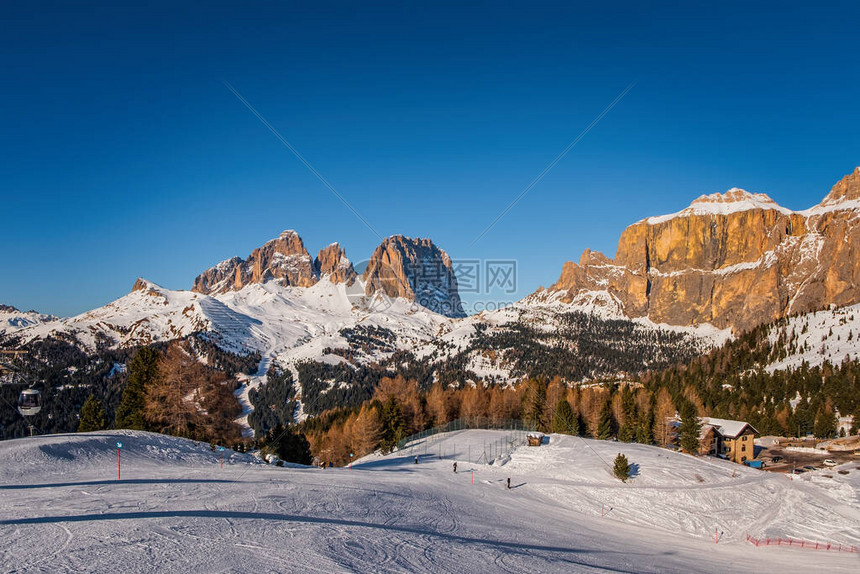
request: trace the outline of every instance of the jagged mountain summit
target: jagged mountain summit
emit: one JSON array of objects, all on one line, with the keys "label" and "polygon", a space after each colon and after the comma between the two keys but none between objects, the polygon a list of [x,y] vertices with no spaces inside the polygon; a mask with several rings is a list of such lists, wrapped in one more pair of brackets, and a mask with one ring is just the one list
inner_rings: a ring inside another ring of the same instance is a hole
[{"label": "jagged mountain summit", "polygon": [[614,259],[586,249],[578,263],[566,262],[557,283],[531,297],[537,300],[556,300],[577,305],[608,308],[624,316],[673,325],[693,325],[709,323],[717,327],[743,330],[789,315],[860,302],[860,167],[837,183],[820,204],[800,212],[783,208],[767,196],[734,188],[725,193],[701,196],[685,209],[674,214],[644,219],[623,230]]},{"label": "jagged mountain summit", "polygon": [[[349,290],[353,296],[383,294],[389,297],[406,299],[447,317],[465,317],[450,257],[429,239],[415,239],[401,235],[394,235],[384,240],[367,261],[363,262],[364,270],[361,276],[363,286]],[[286,287],[310,287],[325,277],[334,284],[344,283],[351,288],[359,276],[340,244],[333,243],[320,251],[316,258],[312,259],[297,232],[289,230],[249,254],[248,259],[233,257],[201,273],[194,281],[193,292],[212,295],[241,290],[244,286],[272,281]]]},{"label": "jagged mountain summit", "polygon": [[[459,296],[457,283],[450,257],[429,239],[414,239],[399,234],[384,239],[366,263],[361,278],[363,289],[350,289],[352,295],[371,297],[378,292],[390,297],[406,299],[447,317],[465,317]],[[248,285],[272,281],[284,287],[310,287],[325,277],[334,284],[344,283],[351,288],[359,277],[342,247],[336,242],[321,250],[316,258],[312,259],[298,234],[292,230],[288,230],[251,253],[247,259],[233,257],[204,272],[195,279],[192,291],[212,295],[241,290]]]},{"label": "jagged mountain summit", "polygon": [[132,346],[176,339],[203,332],[227,349],[239,352],[255,351],[280,356],[310,342],[315,350],[306,349],[297,354],[304,358],[319,358],[325,345],[334,349],[345,345],[339,331],[361,323],[365,326],[384,326],[408,341],[425,340],[450,318],[464,316],[450,257],[428,239],[414,239],[399,235],[387,238],[373,253],[362,276],[357,273],[342,247],[334,242],[312,260],[297,232],[289,230],[254,251],[245,259],[233,257],[198,275],[191,291],[171,290],[139,278],[128,295],[101,307],[64,320],[32,320],[20,325],[22,341],[52,336],[70,337],[91,349],[101,346]]},{"label": "jagged mountain summit", "polygon": [[418,302],[422,306],[440,314],[450,317],[465,317],[458,290],[458,285],[450,257],[429,239],[411,239],[398,234],[384,240],[376,249],[368,262],[362,278],[366,283],[366,295],[379,291],[391,297],[399,297]]}]

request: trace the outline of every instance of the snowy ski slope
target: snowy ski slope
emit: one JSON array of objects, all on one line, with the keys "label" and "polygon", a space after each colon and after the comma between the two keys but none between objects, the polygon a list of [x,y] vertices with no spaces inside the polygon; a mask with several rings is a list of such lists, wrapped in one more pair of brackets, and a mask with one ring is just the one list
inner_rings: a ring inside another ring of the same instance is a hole
[{"label": "snowy ski slope", "polygon": [[[219,468],[218,453],[199,443],[131,430],[7,440],[0,445],[0,539],[0,570],[7,572],[151,572],[155,571],[390,572],[857,572],[859,555],[777,548],[755,548],[741,539],[748,527],[754,535],[789,533],[852,541],[860,537],[857,494],[859,470],[840,477],[836,489],[731,465],[679,455],[655,448],[551,435],[548,446],[518,448],[505,465],[470,464],[465,458],[506,435],[500,431],[464,431],[430,439],[433,443],[383,457],[376,454],[356,462],[353,469],[276,468],[260,464],[250,456],[226,452],[224,469]],[[638,466],[638,476],[626,485],[611,477],[605,465],[620,449]],[[123,481],[115,481],[117,440],[123,441]],[[450,458],[439,459],[437,452],[460,457],[456,475]],[[713,527],[724,530],[719,545],[714,542]],[[513,489],[502,486],[509,476]]]}]

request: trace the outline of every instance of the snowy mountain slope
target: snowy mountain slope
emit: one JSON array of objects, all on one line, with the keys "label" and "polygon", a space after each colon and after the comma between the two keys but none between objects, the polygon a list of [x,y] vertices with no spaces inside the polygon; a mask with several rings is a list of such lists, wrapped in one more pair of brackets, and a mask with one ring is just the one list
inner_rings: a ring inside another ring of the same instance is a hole
[{"label": "snowy mountain slope", "polygon": [[786,319],[783,325],[771,328],[768,337],[771,344],[777,343],[781,338],[788,342],[789,354],[765,366],[769,372],[791,368],[799,368],[804,362],[810,366],[817,366],[826,361],[838,365],[845,359],[860,360],[860,304],[835,309],[799,315]]},{"label": "snowy mountain slope", "polygon": [[[689,327],[658,325],[645,318],[631,320],[593,300],[570,303],[563,302],[558,293],[541,291],[500,310],[481,313],[458,321],[434,341],[434,345],[422,347],[417,353],[420,358],[435,353],[438,361],[450,360],[464,353],[468,356],[462,368],[480,379],[505,383],[518,381],[528,376],[529,364],[548,363],[560,358],[572,362],[578,353],[591,367],[572,376],[561,368],[550,376],[558,374],[570,382],[584,379],[665,366],[682,358],[690,358],[725,342],[731,335],[730,329],[718,330],[706,324]],[[564,357],[539,357],[538,348],[559,351]]]},{"label": "snowy mountain slope", "polygon": [[22,329],[19,334],[24,341],[62,334],[76,337],[85,347],[94,348],[98,339],[107,339],[112,345],[125,346],[172,340],[196,333],[208,333],[225,349],[239,352],[258,351],[284,362],[318,356],[324,347],[344,346],[339,329],[360,324],[379,326],[394,330],[404,336],[404,343],[431,338],[440,327],[449,324],[450,320],[405,300],[388,298],[382,295],[356,298],[345,284],[333,284],[325,279],[310,287],[285,287],[273,282],[250,285],[242,289],[213,296],[187,291],[170,290],[140,279],[131,293],[105,306],[71,318]]},{"label": "snowy mountain slope", "polygon": [[36,325],[58,321],[57,317],[32,311],[23,312],[11,306],[4,305],[0,305],[0,336],[14,333],[22,329]]},{"label": "snowy mountain slope", "polygon": [[[251,284],[241,289],[227,291],[213,296],[195,292],[169,290],[142,279],[137,281],[131,293],[105,306],[71,318],[35,325],[17,332],[23,343],[51,336],[76,339],[83,347],[93,350],[100,344],[123,347],[169,341],[201,332],[224,349],[238,354],[259,353],[262,359],[256,374],[246,381],[238,391],[238,398],[245,411],[240,421],[248,435],[247,415],[251,410],[248,393],[264,381],[268,368],[276,363],[286,369],[303,360],[343,360],[339,356],[328,354],[330,350],[352,350],[351,358],[359,364],[376,363],[390,356],[398,349],[411,349],[431,343],[438,334],[451,328],[452,320],[403,298],[391,298],[379,292],[367,297],[360,278],[352,284],[334,283],[325,277],[309,287],[288,287],[273,281]],[[394,336],[393,345],[388,349],[353,350],[344,331],[357,328],[383,328]]]},{"label": "snowy mountain slope", "polygon": [[[410,456],[393,455],[362,460],[351,469],[278,468],[252,463],[250,457],[227,452],[223,470],[208,445],[140,432],[102,432],[21,439],[0,444],[0,457],[14,463],[0,466],[0,536],[0,564],[7,570],[155,572],[167,569],[194,572],[232,571],[373,572],[757,572],[855,572],[857,555],[778,548],[756,548],[729,535],[715,545],[712,532],[699,533],[694,522],[708,523],[721,495],[733,496],[722,484],[741,484],[757,495],[771,486],[785,513],[745,511],[742,503],[732,524],[742,525],[749,516],[760,520],[749,525],[767,530],[770,524],[801,524],[808,505],[791,497],[793,491],[811,499],[825,511],[851,519],[856,509],[816,486],[742,468],[739,479],[698,459],[664,462],[657,448],[630,451],[632,462],[640,464],[639,476],[627,485],[609,477],[586,451],[553,435],[548,446],[518,449],[507,464],[498,468],[460,460],[459,473],[451,473],[451,460],[428,455],[416,466]],[[502,432],[471,431],[443,437],[444,453],[502,438]],[[694,499],[710,502],[697,512],[691,507],[682,515],[695,521],[662,519]],[[657,524],[629,519],[637,506],[656,512]],[[116,481],[116,441],[123,441],[123,481]],[[590,446],[605,459],[620,445],[590,441]],[[618,504],[603,518],[595,504],[603,498]],[[858,472],[851,470],[842,483],[856,492]],[[839,535],[846,540],[857,536],[857,520]],[[719,510],[719,517],[730,514],[735,498],[728,498]],[[699,496],[695,473],[707,480]],[[514,489],[506,490],[502,482],[509,476]],[[574,494],[583,492],[589,497],[578,501]],[[824,537],[827,525],[815,524]]]}]

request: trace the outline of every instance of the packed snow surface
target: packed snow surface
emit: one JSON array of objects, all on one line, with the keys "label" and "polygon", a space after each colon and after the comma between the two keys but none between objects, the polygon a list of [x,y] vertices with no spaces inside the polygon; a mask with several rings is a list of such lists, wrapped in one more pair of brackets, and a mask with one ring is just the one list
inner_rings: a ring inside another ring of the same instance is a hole
[{"label": "packed snow surface", "polygon": [[[858,555],[783,548],[756,548],[744,541],[746,531],[758,536],[781,534],[858,544],[860,540],[860,510],[856,496],[860,474],[851,464],[849,474],[801,481],[708,459],[698,459],[650,447],[551,435],[541,447],[521,447],[499,458],[512,434],[502,431],[463,431],[434,437],[387,456],[373,455],[356,462],[352,469],[280,468],[268,466],[249,456],[226,451],[222,470],[218,453],[205,444],[134,431],[103,432],[40,437],[0,442],[0,490],[0,570],[9,572],[150,571],[393,572],[857,572]],[[619,450],[636,465],[635,476],[626,485],[612,477],[608,466]],[[122,442],[122,480],[117,481],[117,442]],[[494,456],[476,462],[490,448]]]}]

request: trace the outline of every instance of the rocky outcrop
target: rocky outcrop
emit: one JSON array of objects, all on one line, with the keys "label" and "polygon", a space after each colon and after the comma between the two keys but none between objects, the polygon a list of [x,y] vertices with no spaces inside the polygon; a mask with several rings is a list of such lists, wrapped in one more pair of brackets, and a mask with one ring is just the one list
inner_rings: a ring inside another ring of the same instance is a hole
[{"label": "rocky outcrop", "polygon": [[[429,239],[413,239],[400,235],[385,239],[368,261],[361,283],[356,284],[349,296],[361,298],[381,293],[389,297],[401,297],[417,303],[433,311],[452,317],[465,316],[459,296],[456,279],[450,258]],[[193,291],[206,294],[217,294],[241,289],[250,284],[274,281],[286,286],[309,287],[326,277],[331,283],[353,286],[359,277],[342,247],[336,242],[321,250],[315,260],[311,259],[300,237],[293,231],[285,231],[277,238],[254,250],[247,259],[233,257],[200,274],[194,281]],[[147,288],[147,282],[140,280],[135,285],[134,290]]]},{"label": "rocky outcrop", "polygon": [[346,256],[345,251],[338,243],[333,243],[320,251],[314,262],[315,269],[319,277],[328,277],[332,283],[346,283],[348,286],[353,284],[357,276],[352,264]]},{"label": "rocky outcrop", "polygon": [[764,194],[753,194],[739,189],[700,197],[687,208],[675,214],[649,218],[631,225],[622,233],[614,259],[586,250],[578,263],[565,263],[561,276],[548,292],[559,293],[565,302],[582,301],[590,296],[613,298],[627,317],[647,317],[655,322],[682,325],[705,323],[741,330],[794,313],[822,309],[832,304],[841,305],[860,302],[860,167],[835,185],[820,205],[799,213],[781,207]]},{"label": "rocky outcrop", "polygon": [[460,317],[465,316],[459,295],[457,281],[450,258],[444,251],[435,246],[430,239],[413,239],[398,234],[386,239],[377,247],[369,261],[363,275],[367,296],[379,292],[391,297],[402,297],[413,301],[435,312],[451,317]]},{"label": "rocky outcrop", "polygon": [[262,283],[273,280],[285,286],[308,287],[316,283],[319,277],[313,261],[296,231],[286,230],[277,238],[254,250],[246,260],[236,257],[222,262],[197,277],[194,282],[193,291],[208,294],[216,294],[231,290],[238,290],[247,285],[255,283]]}]

